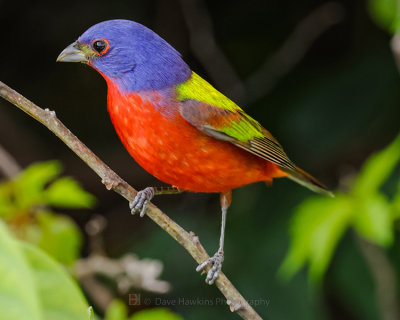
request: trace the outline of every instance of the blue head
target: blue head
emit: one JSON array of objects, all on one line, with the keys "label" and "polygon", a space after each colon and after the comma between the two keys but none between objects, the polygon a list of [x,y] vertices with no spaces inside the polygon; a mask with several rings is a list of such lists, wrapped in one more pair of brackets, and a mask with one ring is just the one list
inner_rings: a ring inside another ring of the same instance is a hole
[{"label": "blue head", "polygon": [[138,23],[127,20],[110,20],[94,25],[81,35],[78,40],[65,49],[56,61],[71,62],[83,62],[93,67],[118,86],[121,91],[131,92],[143,90],[156,90],[168,87],[185,81],[190,77],[191,71],[178,52],[164,40],[151,30]]}]

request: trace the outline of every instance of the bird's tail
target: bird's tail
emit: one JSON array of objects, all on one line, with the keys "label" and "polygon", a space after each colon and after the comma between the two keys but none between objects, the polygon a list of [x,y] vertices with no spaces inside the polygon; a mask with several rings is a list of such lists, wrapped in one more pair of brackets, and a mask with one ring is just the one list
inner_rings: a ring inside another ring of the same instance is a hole
[{"label": "bird's tail", "polygon": [[315,178],[300,168],[296,166],[294,170],[282,169],[285,171],[289,174],[287,177],[292,180],[315,192],[328,195],[332,197],[335,195],[323,184]]}]

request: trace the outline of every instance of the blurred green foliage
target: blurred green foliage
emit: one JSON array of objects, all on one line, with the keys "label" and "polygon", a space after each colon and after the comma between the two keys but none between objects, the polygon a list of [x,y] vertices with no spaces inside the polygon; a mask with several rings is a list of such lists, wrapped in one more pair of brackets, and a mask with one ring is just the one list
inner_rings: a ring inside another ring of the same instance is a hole
[{"label": "blurred green foliage", "polygon": [[172,312],[168,309],[164,308],[152,308],[154,309],[149,309],[141,311],[136,313],[131,317],[130,316],[129,320],[182,320],[184,319],[180,316]]},{"label": "blurred green foliage", "polygon": [[336,246],[348,228],[353,227],[358,234],[368,240],[380,246],[387,247],[393,244],[394,236],[394,221],[400,217],[400,180],[395,194],[390,197],[381,190],[383,185],[389,178],[400,161],[400,134],[387,148],[369,157],[363,166],[360,173],[349,186],[349,192],[338,192],[335,198],[312,197],[307,199],[299,205],[294,215],[290,226],[291,244],[289,251],[280,269],[280,274],[287,278],[292,276],[297,272],[308,262],[310,263],[309,275],[312,281],[319,281],[325,272],[330,262]]},{"label": "blurred green foliage", "polygon": [[156,308],[143,310],[136,313],[130,317],[128,317],[128,311],[126,305],[122,302],[118,300],[114,300],[109,307],[105,316],[105,320],[183,320],[183,318],[167,309],[163,308]]},{"label": "blurred green foliage", "polygon": [[8,320],[72,320],[87,319],[86,312],[88,306],[81,292],[72,279],[60,265],[44,252],[31,244],[24,242],[15,239],[7,229],[4,223],[0,220],[0,272],[2,276],[2,280],[0,283],[0,301],[1,319]]},{"label": "blurred green foliage", "polygon": [[91,320],[95,320],[95,316],[94,313],[93,308],[91,305],[88,309],[88,319]]},{"label": "blurred green foliage", "polygon": [[58,177],[62,169],[60,163],[56,161],[49,161],[34,164],[30,166],[13,179],[0,184],[0,252],[0,264],[2,279],[0,286],[0,310],[2,310],[2,319],[61,320],[72,320],[87,319],[87,313],[88,305],[78,287],[60,264],[53,260],[53,258],[66,265],[72,265],[80,255],[82,236],[80,231],[72,219],[65,215],[53,212],[51,208],[64,209],[71,209],[92,208],[95,202],[95,198],[81,188],[77,182],[69,177]]},{"label": "blurred green foliage", "polygon": [[0,184],[0,217],[4,219],[18,237],[31,243],[35,244],[59,261],[66,265],[72,265],[79,256],[82,242],[82,236],[74,221],[68,216],[59,213],[55,214],[52,210],[53,207],[59,209],[81,209],[92,208],[95,203],[95,198],[80,187],[77,181],[69,177],[59,177],[62,169],[60,163],[56,161],[48,161],[31,165],[12,180]]},{"label": "blurred green foliage", "polygon": [[400,31],[400,4],[398,0],[369,0],[368,7],[371,16],[375,23],[381,27],[391,33],[396,33]]},{"label": "blurred green foliage", "polygon": [[[82,234],[71,218],[64,214],[53,212],[51,208],[64,209],[80,209],[93,208],[96,199],[87,192],[72,177],[59,177],[62,169],[58,160],[32,164],[13,179],[0,184],[0,234],[0,273],[2,277],[0,284],[0,307],[2,320],[64,320],[95,319],[93,308],[88,306],[80,290],[71,277],[64,269],[62,264],[71,267],[79,257],[82,243]],[[121,302],[117,300],[110,305],[106,315],[106,320],[181,320],[182,318],[167,309],[159,308],[141,311],[128,318],[128,308]]]}]

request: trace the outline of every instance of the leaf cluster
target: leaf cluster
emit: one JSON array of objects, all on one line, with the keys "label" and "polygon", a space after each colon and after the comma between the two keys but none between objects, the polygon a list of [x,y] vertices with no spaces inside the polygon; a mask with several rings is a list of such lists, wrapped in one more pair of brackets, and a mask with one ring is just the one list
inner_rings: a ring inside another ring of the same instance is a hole
[{"label": "leaf cluster", "polygon": [[56,161],[49,161],[32,164],[12,180],[0,184],[0,216],[10,227],[19,238],[36,245],[64,264],[71,265],[75,262],[79,255],[82,241],[82,234],[72,219],[67,215],[56,213],[53,209],[61,210],[66,209],[81,209],[92,208],[95,203],[95,198],[81,187],[77,181],[70,177],[59,177],[62,169],[60,163]]},{"label": "leaf cluster", "polygon": [[363,166],[358,176],[354,178],[348,192],[338,192],[334,198],[314,197],[305,200],[296,210],[290,225],[291,245],[286,257],[280,269],[280,274],[286,278],[291,277],[308,262],[310,266],[309,271],[310,280],[319,281],[328,267],[338,243],[348,229],[353,228],[358,235],[379,246],[388,247],[393,244],[395,232],[395,222],[400,216],[400,179],[396,180],[397,185],[390,196],[381,190],[389,181],[400,161],[400,134],[390,145],[383,150],[370,156]]}]

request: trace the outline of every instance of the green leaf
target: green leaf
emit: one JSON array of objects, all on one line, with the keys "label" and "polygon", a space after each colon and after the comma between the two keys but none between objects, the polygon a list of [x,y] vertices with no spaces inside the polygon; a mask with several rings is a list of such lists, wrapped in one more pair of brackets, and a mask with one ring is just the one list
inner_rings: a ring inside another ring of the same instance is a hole
[{"label": "green leaf", "polygon": [[290,226],[291,244],[289,251],[279,271],[279,275],[285,278],[291,278],[308,260],[310,263],[310,276],[313,281],[319,280],[325,272],[328,265],[339,240],[350,224],[352,211],[351,203],[346,195],[337,194],[335,198],[331,198],[313,197],[303,202],[296,211]]},{"label": "green leaf", "polygon": [[105,317],[105,320],[127,320],[128,312],[126,305],[121,301],[119,300],[114,300],[110,305],[107,310]]},{"label": "green leaf", "polygon": [[392,220],[395,220],[400,218],[400,180],[399,180],[397,188],[397,191],[394,197],[392,205]]},{"label": "green leaf", "polygon": [[[87,314],[88,306],[80,290],[67,272],[56,262],[42,251],[34,246],[24,242],[20,242],[20,247],[23,251],[30,267],[34,280],[37,289],[36,294],[39,298],[44,320],[87,320]],[[19,320],[19,318],[12,318]]]},{"label": "green leaf", "polygon": [[[172,312],[168,309],[162,308],[155,308],[153,309],[148,309],[141,311],[137,312],[129,318],[129,320],[183,320],[182,317]],[[127,317],[128,311],[126,305],[122,301],[118,300],[114,300],[108,308],[105,316],[105,320],[128,320],[128,316]]]},{"label": "green leaf", "polygon": [[374,22],[382,28],[391,33],[395,33],[399,31],[400,23],[400,18],[399,9],[400,11],[398,0],[369,0],[368,5],[369,12]]},{"label": "green leaf", "polygon": [[78,259],[82,243],[82,239],[81,232],[72,219],[67,216],[61,215],[56,215],[49,212],[42,212],[37,216],[37,220],[40,231],[40,237],[36,243],[41,248],[58,261],[66,265],[71,265]]},{"label": "green leaf", "polygon": [[43,320],[42,314],[40,308],[39,299],[36,293],[36,289],[32,274],[21,249],[18,242],[12,237],[2,221],[0,221],[0,307],[2,320]]},{"label": "green leaf", "polygon": [[87,319],[87,305],[81,293],[76,285],[63,268],[38,248],[26,243],[16,241],[9,233],[3,222],[0,221],[0,310],[2,320],[72,320]]},{"label": "green leaf", "polygon": [[14,204],[13,204],[11,200],[12,198],[11,188],[10,183],[7,183],[0,185],[0,216],[5,219],[12,217],[13,213],[13,212],[16,208]]},{"label": "green leaf", "polygon": [[147,309],[136,313],[132,316],[131,316],[130,320],[183,320],[183,317],[180,316],[174,313],[168,309],[162,308],[156,308],[152,309]]},{"label": "green leaf", "polygon": [[46,161],[48,162],[43,162],[32,164],[17,176],[14,182],[15,190],[16,202],[20,208],[26,208],[31,206],[42,202],[42,195],[44,187],[57,176],[61,173],[61,164],[57,161]]},{"label": "green leaf", "polygon": [[400,134],[390,145],[383,150],[370,156],[363,166],[361,171],[354,184],[352,192],[358,196],[363,197],[368,197],[378,191],[379,189],[388,178],[400,161]]},{"label": "green leaf", "polygon": [[77,181],[70,177],[63,177],[56,180],[45,190],[44,195],[46,203],[57,207],[70,208],[92,208],[95,203],[95,197],[89,193],[82,189],[82,188]]},{"label": "green leaf", "polygon": [[359,234],[369,240],[381,246],[388,246],[393,243],[394,235],[392,220],[391,213],[392,215],[390,203],[384,196],[376,193],[374,196],[367,197],[360,200],[355,210],[357,214],[354,217],[354,227]]},{"label": "green leaf", "polygon": [[92,306],[89,306],[88,311],[88,319],[91,320],[95,320],[95,318],[93,308]]}]

